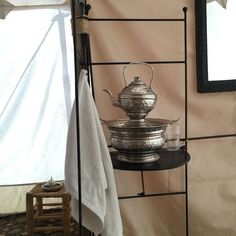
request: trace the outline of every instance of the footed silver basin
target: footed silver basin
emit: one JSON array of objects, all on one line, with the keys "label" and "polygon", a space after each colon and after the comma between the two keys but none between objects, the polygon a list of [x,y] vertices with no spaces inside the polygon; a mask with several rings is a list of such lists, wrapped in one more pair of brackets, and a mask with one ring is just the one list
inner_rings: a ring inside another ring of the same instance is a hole
[{"label": "footed silver basin", "polygon": [[145,118],[145,126],[135,126],[130,123],[129,119],[125,119],[106,121],[105,122],[110,131],[110,136],[111,144],[119,153],[119,159],[123,161],[134,163],[142,163],[156,161],[159,157],[156,152],[161,148],[162,148],[165,142],[165,133],[167,126],[170,122],[169,120],[150,118]]}]

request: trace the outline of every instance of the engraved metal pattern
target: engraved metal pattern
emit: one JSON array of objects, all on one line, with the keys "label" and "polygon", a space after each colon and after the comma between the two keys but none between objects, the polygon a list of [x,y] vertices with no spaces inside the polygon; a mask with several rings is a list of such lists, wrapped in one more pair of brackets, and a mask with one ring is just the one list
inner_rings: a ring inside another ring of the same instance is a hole
[{"label": "engraved metal pattern", "polygon": [[[126,112],[128,119],[107,121],[105,122],[110,131],[110,135],[111,145],[120,153],[119,158],[122,161],[134,163],[142,163],[154,161],[158,160],[157,150],[163,147],[165,140],[165,131],[170,121],[161,119],[149,118],[145,118],[148,114],[156,105],[157,95],[152,91],[151,87],[152,77],[149,86],[148,86],[142,81],[140,77],[135,77],[133,81],[120,92],[118,96],[118,100],[114,100],[112,93],[108,90],[103,90],[110,95],[113,105],[119,107]],[[124,79],[126,84],[125,77]]]}]

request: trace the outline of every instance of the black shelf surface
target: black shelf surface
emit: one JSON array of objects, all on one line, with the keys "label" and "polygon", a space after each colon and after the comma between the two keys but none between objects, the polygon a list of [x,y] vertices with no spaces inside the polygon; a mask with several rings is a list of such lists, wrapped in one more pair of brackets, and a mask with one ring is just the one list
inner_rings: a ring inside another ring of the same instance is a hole
[{"label": "black shelf surface", "polygon": [[157,161],[146,163],[130,163],[118,160],[119,153],[116,151],[111,151],[110,153],[112,161],[113,167],[113,168],[118,170],[135,171],[152,171],[165,170],[177,168],[182,166],[188,163],[190,159],[190,157],[189,153],[184,150],[180,149],[179,151],[167,151],[169,150],[163,148],[157,152],[160,156],[160,157]]}]

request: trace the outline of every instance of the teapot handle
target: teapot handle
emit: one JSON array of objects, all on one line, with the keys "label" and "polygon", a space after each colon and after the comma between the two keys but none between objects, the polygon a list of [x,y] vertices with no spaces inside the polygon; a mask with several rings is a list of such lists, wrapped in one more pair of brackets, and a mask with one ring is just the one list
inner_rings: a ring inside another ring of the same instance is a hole
[{"label": "teapot handle", "polygon": [[149,86],[151,89],[151,85],[153,78],[154,73],[154,69],[150,64],[143,62],[132,62],[128,64],[123,67],[123,76],[126,88],[127,86],[127,82],[125,78],[125,70],[129,65],[133,65],[140,64],[146,65],[151,69],[152,73],[150,81]]}]

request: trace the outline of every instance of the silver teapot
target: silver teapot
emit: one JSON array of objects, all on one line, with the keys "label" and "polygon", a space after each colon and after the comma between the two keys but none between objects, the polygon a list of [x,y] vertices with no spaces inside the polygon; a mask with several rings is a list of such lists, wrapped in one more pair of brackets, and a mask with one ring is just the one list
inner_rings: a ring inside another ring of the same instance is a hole
[{"label": "silver teapot", "polygon": [[156,103],[157,97],[156,93],[151,89],[151,85],[153,78],[153,67],[146,63],[130,63],[129,65],[134,64],[144,64],[150,67],[152,71],[152,74],[149,86],[147,86],[139,76],[135,76],[132,82],[128,85],[127,84],[125,77],[125,70],[128,65],[127,65],[123,68],[123,76],[125,84],[125,86],[122,91],[118,94],[118,98],[119,99],[115,100],[110,90],[105,89],[102,91],[104,91],[110,95],[112,102],[113,106],[119,107],[126,112],[126,113],[130,120],[130,123],[140,125],[144,124],[145,118],[148,114],[154,107]]}]

